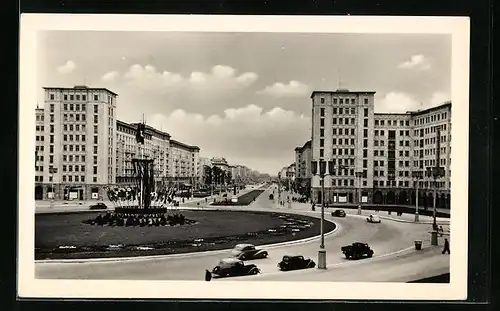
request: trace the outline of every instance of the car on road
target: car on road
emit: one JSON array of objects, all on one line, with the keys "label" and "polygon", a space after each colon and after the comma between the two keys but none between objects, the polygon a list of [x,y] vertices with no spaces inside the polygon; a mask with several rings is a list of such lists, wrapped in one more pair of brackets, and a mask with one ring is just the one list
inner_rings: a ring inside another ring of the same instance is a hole
[{"label": "car on road", "polygon": [[251,244],[237,244],[231,252],[231,256],[236,258],[240,260],[245,260],[260,259],[265,258],[268,256],[268,252],[264,250],[258,249],[253,245]]},{"label": "car on road", "polygon": [[316,266],[316,263],[312,260],[308,258],[304,258],[303,256],[292,256],[287,255],[283,256],[282,261],[277,264],[278,268],[283,271],[296,270],[300,269],[313,268]]},{"label": "car on road", "polygon": [[90,210],[100,210],[107,209],[107,208],[106,204],[105,204],[101,202],[99,202],[99,203],[91,205],[89,207]]},{"label": "car on road", "polygon": [[366,221],[370,223],[381,223],[381,220],[379,216],[377,215],[368,215],[370,216],[366,218]]},{"label": "car on road", "polygon": [[341,247],[341,250],[347,259],[359,259],[365,257],[365,256],[369,258],[373,256],[374,252],[368,245],[367,243],[355,242],[351,245]]},{"label": "car on road", "polygon": [[336,210],[332,212],[331,215],[331,216],[338,217],[346,217],[346,214],[344,210]]},{"label": "car on road", "polygon": [[260,273],[260,269],[254,264],[244,264],[244,262],[235,258],[227,258],[222,260],[212,269],[211,273],[216,277],[224,277],[237,276],[254,275]]}]

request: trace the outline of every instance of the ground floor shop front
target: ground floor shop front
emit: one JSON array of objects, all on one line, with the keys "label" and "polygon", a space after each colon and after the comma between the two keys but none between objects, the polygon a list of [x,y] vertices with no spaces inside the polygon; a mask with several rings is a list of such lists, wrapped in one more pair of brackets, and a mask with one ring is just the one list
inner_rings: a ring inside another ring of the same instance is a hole
[{"label": "ground floor shop front", "polygon": [[53,199],[57,201],[67,200],[68,201],[91,200],[103,200],[107,199],[105,188],[109,185],[92,185],[58,184],[35,184],[35,200],[51,200]]},{"label": "ground floor shop front", "polygon": [[[416,205],[418,200],[418,205],[425,208],[433,206],[434,196],[434,191],[427,189],[418,190],[418,199],[414,189],[400,188],[378,189],[361,189],[361,195],[357,188],[345,188],[341,189],[331,188],[324,188],[325,204],[331,204],[342,203],[357,204],[362,203],[388,205]],[[449,191],[438,191],[436,193],[436,208],[450,208],[450,195]],[[321,203],[322,199],[321,188],[312,188],[312,202]]]}]

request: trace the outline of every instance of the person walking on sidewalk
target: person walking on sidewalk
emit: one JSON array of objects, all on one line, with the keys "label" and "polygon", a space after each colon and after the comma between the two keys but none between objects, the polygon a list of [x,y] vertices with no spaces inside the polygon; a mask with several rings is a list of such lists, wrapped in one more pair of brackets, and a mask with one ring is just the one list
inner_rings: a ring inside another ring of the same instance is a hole
[{"label": "person walking on sidewalk", "polygon": [[212,275],[209,270],[206,270],[205,273],[205,281],[207,281],[207,282],[211,280],[212,276]]},{"label": "person walking on sidewalk", "polygon": [[442,252],[442,254],[445,254],[447,252],[449,255],[450,253],[449,242],[447,238],[445,238],[444,244],[444,248]]}]

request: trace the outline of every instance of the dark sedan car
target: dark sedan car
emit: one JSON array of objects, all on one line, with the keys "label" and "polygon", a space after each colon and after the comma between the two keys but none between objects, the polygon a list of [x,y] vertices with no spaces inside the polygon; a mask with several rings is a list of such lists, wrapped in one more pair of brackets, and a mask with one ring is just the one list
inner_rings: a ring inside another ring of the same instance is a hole
[{"label": "dark sedan car", "polygon": [[346,217],[346,214],[344,210],[336,210],[332,212],[331,215],[335,217]]},{"label": "dark sedan car", "polygon": [[229,258],[223,259],[212,269],[212,274],[217,277],[241,276],[248,275],[254,275],[260,273],[260,269],[254,264],[244,264],[244,262],[235,258]]},{"label": "dark sedan car", "polygon": [[283,256],[283,258],[281,262],[276,265],[281,269],[279,270],[285,271],[303,269],[310,268],[314,268],[316,265],[314,261],[308,258],[304,258],[303,256]]},{"label": "dark sedan car", "polygon": [[107,206],[103,203],[96,203],[98,204],[90,205],[89,208],[91,210],[98,210],[107,209]]},{"label": "dark sedan car", "polygon": [[231,256],[236,258],[240,260],[245,260],[260,259],[265,258],[268,256],[268,252],[264,250],[258,249],[253,245],[251,244],[237,244],[231,252]]}]

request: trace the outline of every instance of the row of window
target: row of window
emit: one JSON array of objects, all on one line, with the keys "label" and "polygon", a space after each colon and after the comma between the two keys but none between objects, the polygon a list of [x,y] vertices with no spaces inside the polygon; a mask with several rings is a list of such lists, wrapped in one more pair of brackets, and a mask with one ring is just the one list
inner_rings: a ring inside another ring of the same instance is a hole
[{"label": "row of window", "polygon": [[[86,101],[87,99],[87,95],[85,94],[69,94],[69,97],[66,93],[65,95],[64,93],[63,98],[66,102],[68,99],[72,101],[72,100],[81,101],[79,100]],[[99,96],[98,94],[94,94],[93,99],[94,101],[98,101],[99,100]],[[50,94],[49,96],[50,100],[55,100],[55,94]]]},{"label": "row of window", "polygon": [[[85,132],[86,130],[86,125],[84,124],[64,124],[63,128],[65,132],[66,131],[81,131]],[[97,133],[97,125],[95,125],[94,128],[94,133]]]},{"label": "row of window", "polygon": [[[73,140],[73,139],[78,142],[81,139],[82,142],[86,141],[86,135],[84,134],[79,135],[77,134],[73,135],[73,134],[66,135],[68,134],[64,134],[63,137],[63,141],[65,142],[69,141],[72,142]],[[94,143],[97,143],[97,136],[94,136]]]},{"label": "row of window", "polygon": [[424,117],[416,119],[414,120],[415,125],[420,125],[428,123],[447,119],[447,112],[443,112],[443,113],[434,114],[434,115]]},{"label": "row of window", "polygon": [[[68,121],[73,122],[73,121],[78,122],[86,122],[86,115],[84,114],[63,114],[63,119],[64,121]],[[52,121],[53,123],[52,119],[53,120],[51,116],[51,123]],[[94,118],[95,120],[95,117]]]},{"label": "row of window", "polygon": [[[375,126],[385,126],[385,121],[387,121],[387,126],[398,126],[398,120],[381,120],[375,119]],[[403,127],[404,126],[409,126],[409,120],[399,120],[399,126]]]},{"label": "row of window", "polygon": [[[86,160],[86,156],[84,155],[65,155],[67,154],[63,155],[63,162],[69,161],[70,162],[80,162],[81,159],[81,162],[85,162]],[[97,164],[97,157],[94,156],[94,164]]]},{"label": "row of window", "polygon": [[[429,127],[422,129],[415,129],[414,132],[414,136],[423,136],[427,134],[433,133],[437,132],[438,128],[442,131],[446,131],[447,127],[447,124],[440,124],[442,125],[438,125],[430,127]],[[449,128],[451,129],[451,123]]]},{"label": "row of window", "polygon": [[[85,145],[68,145],[64,144],[63,147],[63,151],[76,152],[85,152],[86,150],[86,149]],[[96,154],[97,152],[97,146],[94,146],[94,150]]]},{"label": "row of window", "polygon": [[[333,98],[333,104],[352,104],[352,105],[356,104],[355,98]],[[320,98],[320,103],[324,104],[325,102],[325,98]],[[364,98],[364,104],[367,105],[368,103],[368,98]]]},{"label": "row of window", "polygon": [[[85,182],[85,175],[80,176],[76,175],[63,175],[62,177],[62,181],[65,182]],[[93,180],[93,182],[97,182],[97,177],[94,177]]]}]

